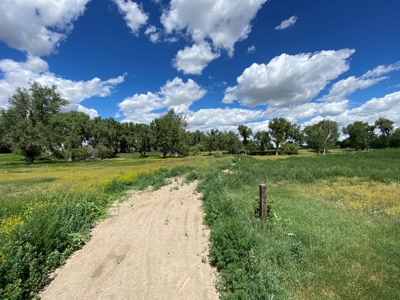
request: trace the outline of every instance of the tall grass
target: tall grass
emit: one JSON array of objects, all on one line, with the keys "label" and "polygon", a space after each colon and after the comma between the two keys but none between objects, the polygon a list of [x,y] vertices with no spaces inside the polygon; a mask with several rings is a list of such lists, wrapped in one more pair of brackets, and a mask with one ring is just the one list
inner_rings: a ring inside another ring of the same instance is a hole
[{"label": "tall grass", "polygon": [[[400,215],[395,213],[389,214],[387,208],[394,208],[400,197],[399,178],[400,154],[398,150],[389,149],[367,153],[358,152],[339,155],[331,155],[259,161],[248,157],[238,156],[232,161],[220,159],[210,161],[210,165],[201,172],[199,190],[203,193],[206,221],[211,229],[211,262],[220,270],[222,278],[220,287],[223,299],[286,299],[292,297],[298,299],[400,299],[400,289],[396,283],[400,281],[400,248],[396,246],[400,237]],[[270,205],[270,217],[264,224],[256,219],[258,204],[258,186],[267,182]],[[391,191],[390,195],[398,196],[390,201],[371,201],[355,192],[349,186],[365,190],[364,194],[373,193],[381,187]],[[340,197],[348,198],[349,203],[357,201],[362,203],[361,208],[345,204]],[[327,187],[331,186],[341,191],[330,198]],[[231,170],[228,174],[220,171],[225,169]],[[362,209],[365,201],[369,209]]]}]

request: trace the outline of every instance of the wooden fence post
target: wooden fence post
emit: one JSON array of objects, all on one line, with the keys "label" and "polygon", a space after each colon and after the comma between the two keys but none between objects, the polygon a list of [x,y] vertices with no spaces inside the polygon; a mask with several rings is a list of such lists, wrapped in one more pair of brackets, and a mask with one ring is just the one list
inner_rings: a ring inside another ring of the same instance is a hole
[{"label": "wooden fence post", "polygon": [[267,217],[267,195],[266,186],[265,184],[261,184],[259,185],[260,195],[260,217],[262,221],[265,221]]}]

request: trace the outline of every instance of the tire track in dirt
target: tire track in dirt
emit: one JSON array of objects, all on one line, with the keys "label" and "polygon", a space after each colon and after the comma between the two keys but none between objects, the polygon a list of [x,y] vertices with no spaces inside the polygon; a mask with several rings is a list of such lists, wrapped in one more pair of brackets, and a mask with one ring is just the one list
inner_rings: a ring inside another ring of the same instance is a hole
[{"label": "tire track in dirt", "polygon": [[209,231],[203,224],[203,215],[200,197],[195,191],[197,183],[183,184],[181,180],[156,191],[135,192],[127,201],[113,207],[112,212],[114,216],[99,223],[91,232],[91,240],[80,250],[67,260],[66,264],[55,272],[55,279],[38,295],[43,299],[181,299],[219,299],[215,288],[216,274],[208,263],[203,263],[203,258],[208,256]]}]

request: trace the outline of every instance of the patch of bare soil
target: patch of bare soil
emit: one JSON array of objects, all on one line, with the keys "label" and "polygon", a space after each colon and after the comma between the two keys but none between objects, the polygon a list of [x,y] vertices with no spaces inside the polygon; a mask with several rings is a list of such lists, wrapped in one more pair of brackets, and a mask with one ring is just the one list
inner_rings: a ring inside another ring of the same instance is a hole
[{"label": "patch of bare soil", "polygon": [[135,192],[127,201],[114,205],[111,210],[112,217],[101,222],[92,230],[90,241],[80,250],[67,260],[66,264],[55,272],[53,281],[38,295],[43,299],[192,299],[218,299],[219,295],[215,289],[216,273],[206,261],[208,254],[209,231],[203,224],[203,214],[200,197],[195,191],[197,183],[182,184],[180,180],[153,192],[149,191]]}]

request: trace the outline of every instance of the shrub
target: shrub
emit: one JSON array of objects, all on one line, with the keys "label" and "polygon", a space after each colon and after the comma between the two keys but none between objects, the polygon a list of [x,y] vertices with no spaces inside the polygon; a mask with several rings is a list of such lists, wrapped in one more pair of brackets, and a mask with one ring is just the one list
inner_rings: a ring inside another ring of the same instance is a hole
[{"label": "shrub", "polygon": [[281,155],[289,155],[298,154],[298,146],[296,144],[292,143],[286,143],[281,147],[279,151]]}]

